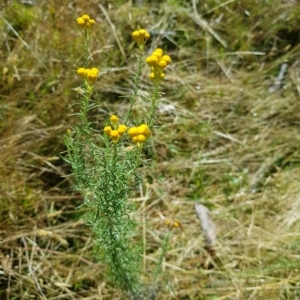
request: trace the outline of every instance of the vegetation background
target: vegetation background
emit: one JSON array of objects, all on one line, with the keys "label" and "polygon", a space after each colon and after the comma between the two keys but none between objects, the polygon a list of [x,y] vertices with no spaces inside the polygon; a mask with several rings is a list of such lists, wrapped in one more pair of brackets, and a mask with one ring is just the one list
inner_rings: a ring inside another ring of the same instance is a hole
[{"label": "vegetation background", "polygon": [[[122,292],[114,290],[103,274],[104,266],[95,262],[92,253],[92,241],[89,229],[82,220],[84,209],[76,209],[82,202],[82,195],[72,194],[70,168],[58,155],[65,150],[63,136],[76,119],[68,115],[77,108],[67,109],[76,99],[75,89],[81,80],[76,76],[76,69],[81,66],[80,32],[75,19],[85,13],[96,19],[95,33],[92,41],[93,65],[102,70],[93,96],[101,105],[90,114],[95,127],[100,129],[110,114],[124,112],[127,104],[121,96],[127,96],[133,87],[129,77],[135,72],[135,46],[130,34],[134,29],[145,28],[152,34],[147,51],[161,46],[173,58],[161,90],[165,92],[158,113],[158,126],[155,131],[152,163],[144,168],[145,181],[130,201],[136,202],[140,220],[145,220],[144,235],[147,242],[144,249],[145,272],[141,275],[145,284],[151,284],[151,272],[160,256],[162,241],[168,229],[164,226],[164,218],[179,220],[183,228],[172,232],[161,279],[156,287],[157,299],[229,299],[254,300],[300,299],[300,172],[299,168],[300,116],[300,48],[299,43],[300,21],[300,6],[297,0],[207,0],[129,1],[3,0],[0,5],[0,200],[0,299],[126,299]],[[217,232],[217,242],[213,254],[207,251],[194,207],[195,201],[209,207]],[[141,93],[147,93],[149,84],[145,67]],[[274,80],[285,62],[288,68],[282,80]]]}]

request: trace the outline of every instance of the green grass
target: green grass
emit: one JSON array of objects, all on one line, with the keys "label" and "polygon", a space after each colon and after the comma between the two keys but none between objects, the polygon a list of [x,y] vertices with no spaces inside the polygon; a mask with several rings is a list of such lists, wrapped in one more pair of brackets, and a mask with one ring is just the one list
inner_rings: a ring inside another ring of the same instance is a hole
[{"label": "green grass", "polygon": [[[142,280],[149,287],[148,296],[153,292],[150,274],[160,256],[162,239],[166,230],[163,217],[180,220],[183,228],[172,233],[161,278],[157,286],[157,299],[292,300],[300,298],[299,233],[300,198],[299,177],[300,108],[299,97],[299,46],[300,6],[294,1],[206,1],[193,7],[193,1],[144,1],[140,7],[125,1],[101,1],[113,27],[109,24],[97,0],[90,3],[66,1],[51,1],[32,6],[9,0],[0,13],[0,179],[0,299],[126,299],[122,292],[113,289],[111,283],[103,276],[105,265],[97,264],[94,258],[90,229],[80,220],[84,209],[77,209],[82,202],[81,194],[73,194],[69,166],[58,156],[64,150],[63,135],[77,120],[68,113],[77,112],[77,107],[67,108],[76,102],[74,89],[80,84],[75,71],[81,63],[80,34],[75,20],[85,12],[97,19],[92,45],[93,65],[99,67],[101,74],[93,97],[100,103],[90,116],[96,128],[101,128],[110,114],[125,111],[128,104],[121,96],[127,96],[133,87],[128,77],[134,73],[135,49],[130,34],[135,28],[145,27],[152,36],[147,48],[163,47],[172,58],[163,86],[163,102],[154,134],[153,159],[149,166],[144,166],[145,180],[131,200],[138,206],[137,221],[146,220],[145,273],[141,274]],[[216,256],[212,258],[206,250],[201,228],[194,209],[195,202],[200,202],[209,208],[217,230]],[[271,95],[268,90],[283,61],[288,61],[289,67],[282,89]],[[142,93],[149,92],[146,68],[142,84]],[[39,287],[45,296],[37,296]]]}]

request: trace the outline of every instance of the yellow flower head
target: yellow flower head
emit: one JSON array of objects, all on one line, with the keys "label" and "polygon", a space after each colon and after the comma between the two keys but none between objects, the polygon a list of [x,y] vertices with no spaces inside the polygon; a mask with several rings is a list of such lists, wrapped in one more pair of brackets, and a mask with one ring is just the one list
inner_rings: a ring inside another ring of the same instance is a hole
[{"label": "yellow flower head", "polygon": [[119,119],[116,115],[112,115],[110,118],[110,120],[112,124],[116,124],[117,123]]},{"label": "yellow flower head", "polygon": [[104,127],[104,133],[110,137],[114,143],[117,143],[122,136],[126,133],[127,127],[127,126],[123,124],[117,125],[119,119],[116,115],[112,115],[110,118],[110,119],[112,126],[108,126]]},{"label": "yellow flower head", "polygon": [[91,19],[89,15],[85,14],[81,16],[82,17],[77,18],[77,22],[80,27],[86,32],[90,32],[90,31],[95,24],[96,23],[94,19]]},{"label": "yellow flower head", "polygon": [[97,68],[93,68],[90,70],[88,70],[87,75],[86,74],[88,80],[92,82],[95,82],[97,80],[99,71]]},{"label": "yellow flower head", "polygon": [[152,55],[157,57],[158,61],[160,61],[162,57],[163,52],[155,50],[152,54]]},{"label": "yellow flower head", "polygon": [[95,23],[96,23],[94,19],[90,19],[88,23],[89,23],[91,27],[95,25]]},{"label": "yellow flower head", "polygon": [[117,130],[118,130],[120,136],[124,135],[127,129],[127,126],[123,124],[121,124],[119,125]]},{"label": "yellow flower head", "polygon": [[166,61],[167,65],[171,62],[171,59],[169,55],[163,55],[162,58],[162,60]]},{"label": "yellow flower head", "polygon": [[95,82],[97,80],[99,71],[97,68],[87,69],[83,68],[79,68],[77,71],[77,74],[82,78],[89,80],[91,82]]},{"label": "yellow flower head", "polygon": [[117,130],[113,130],[110,132],[110,136],[114,143],[115,143],[119,140],[120,136],[118,131]]},{"label": "yellow flower head", "polygon": [[138,31],[134,31],[132,34],[133,39],[137,42],[139,41],[139,31],[137,30]]},{"label": "yellow flower head", "polygon": [[140,39],[144,39],[146,35],[146,30],[145,29],[141,29],[140,31],[139,29],[139,37]]},{"label": "yellow flower head", "polygon": [[141,30],[137,30],[132,33],[132,37],[137,43],[141,50],[143,50],[143,48],[146,42],[150,37],[150,34],[144,29],[139,29]]},{"label": "yellow flower head", "polygon": [[161,59],[159,62],[159,67],[162,69],[166,68],[167,64],[167,62],[166,61]]},{"label": "yellow flower head", "polygon": [[137,137],[136,135],[136,139],[135,139],[137,143],[143,143],[147,140],[146,139],[145,135],[141,134],[140,133]]},{"label": "yellow flower head", "polygon": [[164,80],[165,75],[162,71],[170,64],[171,60],[170,56],[168,55],[163,55],[163,51],[160,47],[154,50],[154,51],[151,55],[146,58],[146,62],[149,66],[151,70],[151,72],[149,75],[149,77],[153,82],[157,87],[163,78]]},{"label": "yellow flower head", "polygon": [[112,130],[111,126],[105,126],[104,129],[105,135],[106,133],[109,137]]},{"label": "yellow flower head", "polygon": [[178,221],[174,221],[173,226],[173,228],[177,228],[181,226],[181,225]]},{"label": "yellow flower head", "polygon": [[138,134],[142,134],[146,137],[147,137],[151,136],[151,132],[147,125],[145,124],[141,124],[141,125],[137,127],[137,130]]},{"label": "yellow flower head", "polygon": [[166,221],[165,219],[165,225],[169,226],[168,225],[172,222],[171,221],[167,219]]},{"label": "yellow flower head", "polygon": [[137,127],[133,127],[129,129],[128,132],[129,136],[132,138],[138,134],[137,129]]},{"label": "yellow flower head", "polygon": [[79,68],[77,71],[77,73],[80,77],[85,78],[86,74],[86,69],[84,68]]},{"label": "yellow flower head", "polygon": [[153,72],[149,74],[149,78],[152,80],[156,79],[155,78],[155,74]]},{"label": "yellow flower head", "polygon": [[178,228],[180,228],[178,227],[182,228],[182,226],[180,222],[176,220],[175,221],[167,219],[166,221],[165,219],[165,225],[168,225],[166,226],[170,228],[168,229]]},{"label": "yellow flower head", "polygon": [[146,124],[141,124],[141,125],[137,127],[133,127],[128,130],[128,134],[131,138],[131,141],[136,144],[137,144],[140,148],[151,135],[151,131],[150,130]]},{"label": "yellow flower head", "polygon": [[159,60],[158,60],[157,56],[153,55],[150,56],[146,58],[146,62],[150,67],[154,67],[158,65]]},{"label": "yellow flower head", "polygon": [[77,22],[80,27],[84,27],[85,23],[84,19],[82,17],[78,17],[80,18],[77,18]]},{"label": "yellow flower head", "polygon": [[89,22],[90,20],[90,19],[89,15],[86,14],[81,17],[85,22]]}]

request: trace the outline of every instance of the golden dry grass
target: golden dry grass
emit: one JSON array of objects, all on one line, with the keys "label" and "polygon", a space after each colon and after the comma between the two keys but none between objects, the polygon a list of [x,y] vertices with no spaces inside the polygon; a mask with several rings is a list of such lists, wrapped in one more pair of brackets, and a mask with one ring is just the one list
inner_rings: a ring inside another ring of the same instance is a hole
[{"label": "golden dry grass", "polygon": [[[198,299],[255,300],[300,299],[300,219],[299,154],[300,132],[299,38],[300,8],[296,1],[261,1],[257,0],[207,1],[202,5],[194,1],[92,1],[38,1],[32,6],[8,0],[1,5],[0,21],[1,61],[0,100],[0,200],[0,299],[126,299],[125,295],[113,289],[104,276],[105,266],[95,262],[92,253],[92,240],[89,229],[82,220],[84,209],[76,209],[82,202],[81,196],[71,192],[72,178],[64,177],[71,169],[58,155],[64,150],[63,135],[76,119],[68,116],[77,107],[67,108],[75,101],[76,94],[72,89],[80,84],[74,72],[81,63],[80,34],[75,21],[76,17],[84,13],[92,15],[98,23],[92,44],[93,64],[102,70],[94,95],[100,106],[90,114],[96,128],[101,128],[109,114],[125,111],[126,101],[119,97],[129,95],[132,85],[129,79],[135,68],[135,47],[130,35],[133,29],[144,26],[152,35],[148,50],[161,45],[173,59],[162,88],[164,93],[158,115],[159,125],[155,132],[154,156],[150,166],[144,166],[145,182],[130,201],[137,201],[139,221],[146,220],[145,273],[140,275],[149,287],[147,300],[154,294],[150,274],[161,252],[161,242],[167,230],[163,223],[163,217],[180,220],[183,227],[172,234],[161,280],[156,288],[157,299]],[[193,207],[196,201],[208,206],[217,229],[217,244],[214,257],[206,251],[201,229]],[[288,62],[289,66],[282,89],[271,94],[267,91],[283,62]],[[141,93],[147,93],[149,84],[145,67]]]}]

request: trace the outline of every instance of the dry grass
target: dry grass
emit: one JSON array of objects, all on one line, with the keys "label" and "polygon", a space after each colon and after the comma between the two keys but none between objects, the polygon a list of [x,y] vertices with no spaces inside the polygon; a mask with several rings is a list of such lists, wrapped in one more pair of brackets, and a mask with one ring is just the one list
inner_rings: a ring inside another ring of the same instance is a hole
[{"label": "dry grass", "polygon": [[[92,241],[89,230],[82,220],[84,209],[76,209],[82,202],[81,196],[72,194],[70,177],[62,177],[71,171],[58,155],[65,149],[61,139],[68,126],[77,120],[67,117],[70,112],[67,107],[75,101],[75,93],[71,90],[79,84],[74,71],[80,63],[79,31],[74,18],[83,13],[90,13],[98,23],[92,47],[94,64],[101,68],[101,77],[93,97],[102,105],[90,115],[98,129],[110,113],[125,110],[126,102],[118,97],[128,95],[132,85],[127,77],[134,72],[134,47],[129,33],[138,26],[146,27],[152,34],[150,47],[163,46],[173,59],[163,86],[164,94],[159,116],[160,127],[155,132],[154,158],[150,166],[145,167],[146,180],[132,201],[138,202],[138,217],[146,220],[145,232],[147,239],[145,261],[147,273],[141,275],[146,284],[152,283],[149,274],[160,254],[160,246],[165,232],[162,217],[178,219],[184,224],[182,230],[174,231],[164,265],[164,272],[159,286],[157,299],[199,299],[254,300],[300,299],[300,228],[299,145],[300,141],[299,62],[299,45],[300,7],[296,1],[208,1],[203,5],[177,0],[161,2],[139,0],[140,6],[123,1],[97,1],[40,1],[35,5],[25,5],[18,1],[6,0],[0,13],[1,68],[0,93],[0,200],[0,299],[126,299],[123,294],[113,289],[102,273],[106,266],[95,263],[92,254]],[[213,258],[206,250],[199,223],[194,210],[195,200],[209,207],[217,229],[218,241]],[[282,89],[272,94],[267,91],[278,71],[280,63],[288,61],[289,67]],[[146,93],[149,85],[146,75],[142,85],[142,93]]]}]

